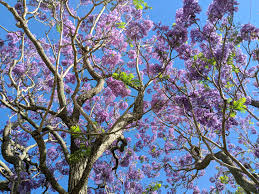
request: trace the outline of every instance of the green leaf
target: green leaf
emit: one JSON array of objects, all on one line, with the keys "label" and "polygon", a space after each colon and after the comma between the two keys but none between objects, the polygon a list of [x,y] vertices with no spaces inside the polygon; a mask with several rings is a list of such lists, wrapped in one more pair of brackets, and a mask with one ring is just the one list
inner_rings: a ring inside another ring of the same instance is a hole
[{"label": "green leaf", "polygon": [[234,118],[236,115],[236,111],[235,113],[234,111],[230,113],[230,117]]},{"label": "green leaf", "polygon": [[229,177],[225,175],[220,177],[219,178],[220,182],[224,184],[228,184],[229,180]]},{"label": "green leaf", "polygon": [[57,22],[56,26],[56,30],[60,33],[61,31],[61,27]]},{"label": "green leaf", "polygon": [[244,97],[243,97],[239,99],[239,103],[244,104],[246,102],[246,98]]},{"label": "green leaf", "polygon": [[117,27],[121,29],[123,29],[127,26],[124,26],[127,24],[124,22],[118,22],[120,23],[116,23]]},{"label": "green leaf", "polygon": [[72,136],[78,137],[81,135],[79,134],[73,134],[74,133],[80,133],[81,131],[79,127],[80,126],[71,126],[71,128],[70,128],[73,133],[72,133]]},{"label": "green leaf", "polygon": [[133,0],[133,5],[134,5],[136,9],[144,9],[142,8],[148,9],[152,9],[152,7],[148,6],[149,5],[145,2],[143,1],[145,0]]},{"label": "green leaf", "polygon": [[232,100],[232,98],[228,98],[227,101],[229,104]]}]

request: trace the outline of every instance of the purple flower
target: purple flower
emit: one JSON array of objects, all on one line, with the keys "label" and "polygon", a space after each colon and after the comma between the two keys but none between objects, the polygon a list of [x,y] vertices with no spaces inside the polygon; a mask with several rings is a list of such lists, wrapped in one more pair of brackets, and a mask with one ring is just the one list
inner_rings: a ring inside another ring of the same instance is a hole
[{"label": "purple flower", "polygon": [[131,90],[127,88],[126,87],[124,83],[122,81],[113,79],[112,77],[111,77],[106,80],[107,82],[108,87],[112,90],[113,94],[116,96],[126,97],[126,96],[130,95]]},{"label": "purple flower", "polygon": [[131,21],[128,26],[126,30],[126,35],[127,35],[129,39],[134,40],[138,40],[146,36],[153,26],[153,22],[150,20],[145,20],[140,22],[138,21]]},{"label": "purple flower", "polygon": [[49,158],[53,161],[57,159],[58,157],[58,153],[55,147],[51,147],[47,150],[47,154]]},{"label": "purple flower", "polygon": [[202,42],[204,40],[204,36],[203,35],[201,31],[200,33],[200,31],[197,27],[196,29],[192,29],[190,33],[192,34],[190,35],[192,40],[192,43],[198,42]]},{"label": "purple flower", "polygon": [[101,110],[97,112],[99,113],[96,114],[96,118],[95,118],[97,122],[102,123],[103,122],[107,122],[109,119],[109,115],[105,110]]},{"label": "purple flower", "polygon": [[244,25],[243,25],[240,31],[241,37],[244,40],[248,40],[246,41],[251,40],[258,39],[259,35],[259,28],[257,28],[251,24],[246,24]]},{"label": "purple flower", "polygon": [[[254,50],[253,50],[252,54],[253,58],[253,60],[257,61],[255,60],[259,61],[259,49],[258,48]],[[1,39],[0,41],[0,48],[1,46]]]},{"label": "purple flower", "polygon": [[193,193],[194,194],[200,194],[200,188],[199,190],[198,186],[195,186],[193,190],[194,190]]},{"label": "purple flower", "polygon": [[19,63],[21,64],[16,64],[14,68],[13,69],[13,73],[19,76],[22,76],[25,72],[26,71],[25,66],[23,63]]},{"label": "purple flower", "polygon": [[223,191],[225,187],[225,185],[224,184],[220,182],[216,182],[216,184],[215,184],[217,189],[220,191]]},{"label": "purple flower", "polygon": [[76,79],[75,75],[71,73],[67,73],[67,75],[65,77],[65,83],[70,83],[74,84],[76,80]]},{"label": "purple flower", "polygon": [[8,41],[9,40],[12,45],[18,42],[19,40],[19,36],[18,38],[17,34],[13,33],[8,33],[7,36]]},{"label": "purple flower", "polygon": [[182,25],[184,25],[186,27],[192,25],[197,20],[196,18],[196,14],[199,14],[201,11],[201,7],[199,5],[197,0],[184,0],[184,4],[182,9],[177,10],[176,15],[176,23]]},{"label": "purple flower", "polygon": [[238,2],[235,0],[213,0],[213,1],[209,6],[207,14],[209,18],[210,21],[213,22],[217,21],[217,20],[222,18],[225,14],[228,14],[233,15],[234,12],[238,11],[238,6],[237,8]]},{"label": "purple flower", "polygon": [[21,15],[23,10],[23,7],[22,3],[19,2],[15,4],[15,9],[16,9],[18,14]]},{"label": "purple flower", "polygon": [[108,51],[102,58],[102,62],[104,66],[106,65],[110,65],[111,69],[112,68],[120,62],[122,61],[121,58],[121,57],[120,53],[119,53],[115,51]]},{"label": "purple flower", "polygon": [[209,181],[212,183],[214,183],[216,181],[214,177],[210,177]]},{"label": "purple flower", "polygon": [[128,103],[124,101],[121,101],[119,104],[119,108],[122,110],[126,109],[128,107]]},{"label": "purple flower", "polygon": [[186,28],[181,25],[177,25],[173,27],[173,29],[167,32],[168,42],[171,47],[177,47],[181,45],[187,41],[188,39],[188,33]]},{"label": "purple flower", "polygon": [[94,169],[95,176],[94,180],[96,184],[110,183],[113,182],[113,176],[112,169],[106,162],[102,161],[97,161],[94,165],[93,171]]},{"label": "purple flower", "polygon": [[149,69],[149,73],[150,71],[151,75],[155,75],[161,72],[162,72],[163,69],[161,65],[157,64],[152,65]]}]

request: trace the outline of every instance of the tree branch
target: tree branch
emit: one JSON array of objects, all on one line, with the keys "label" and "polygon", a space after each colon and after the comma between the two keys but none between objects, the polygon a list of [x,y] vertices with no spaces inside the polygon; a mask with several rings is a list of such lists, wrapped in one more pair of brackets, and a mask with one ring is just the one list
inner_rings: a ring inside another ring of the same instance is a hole
[{"label": "tree branch", "polygon": [[[252,183],[254,182],[248,180],[243,174],[241,169],[235,167],[233,162],[231,160],[223,151],[220,151],[214,154],[214,156],[218,159],[222,161],[226,164],[228,164],[227,167],[233,176],[237,183],[238,184],[246,191],[257,193],[258,191],[256,183]],[[196,163],[195,168],[195,169],[199,170],[204,169],[208,166],[213,159],[213,154],[209,154],[200,162]]]}]

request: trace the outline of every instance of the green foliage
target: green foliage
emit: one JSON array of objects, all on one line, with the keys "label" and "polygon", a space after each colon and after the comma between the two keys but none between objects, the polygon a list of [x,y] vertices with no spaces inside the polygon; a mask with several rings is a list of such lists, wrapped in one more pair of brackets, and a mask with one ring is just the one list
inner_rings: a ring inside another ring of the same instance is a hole
[{"label": "green foliage", "polygon": [[85,157],[86,157],[90,156],[91,152],[91,147],[86,147],[86,145],[80,145],[80,149],[76,151],[72,154],[70,155],[69,160],[71,163],[75,163],[79,161]]},{"label": "green foliage", "polygon": [[171,77],[168,75],[163,75],[161,72],[158,77],[159,79],[159,81],[163,82],[161,81],[165,81],[167,80]]},{"label": "green foliage", "polygon": [[57,32],[61,33],[59,32],[61,32],[61,28],[60,23],[59,25],[57,22],[56,27]]},{"label": "green foliage", "polygon": [[229,180],[229,177],[225,175],[224,176],[220,176],[219,178],[220,182],[224,184],[228,184]]},{"label": "green foliage", "polygon": [[233,84],[232,84],[228,81],[226,85],[224,86],[229,89],[235,85]]},{"label": "green foliage", "polygon": [[[210,59],[207,59],[201,51],[198,55],[194,55],[193,58],[194,61],[197,61],[199,59],[202,61],[212,65],[216,65],[216,60],[214,58]],[[204,68],[208,68],[209,66],[208,65]]]},{"label": "green foliage", "polygon": [[118,28],[123,29],[126,27],[126,23],[125,22],[121,22],[116,24]]},{"label": "green foliage", "polygon": [[243,112],[245,112],[246,105],[245,107],[244,103],[246,102],[246,98],[244,97],[242,98],[241,98],[238,100],[233,102],[232,108],[235,110]]},{"label": "green foliage", "polygon": [[236,73],[240,72],[239,71],[238,67],[237,69],[236,67],[233,63],[232,66],[232,71]]},{"label": "green foliage", "polygon": [[148,6],[146,2],[143,1],[145,0],[133,0],[133,3],[136,9],[142,9],[140,10],[145,9],[152,9],[152,7]]},{"label": "green foliage", "polygon": [[246,102],[246,98],[244,97],[240,98],[240,99],[236,101],[232,101],[231,97],[230,100],[229,98],[227,102],[230,103],[230,117],[235,117],[236,115],[236,111],[239,111],[243,113],[246,111],[246,106],[243,104]]},{"label": "green foliage", "polygon": [[245,189],[243,189],[239,186],[238,185],[236,192],[235,190],[235,194],[244,194],[247,193],[243,190]]},{"label": "green foliage", "polygon": [[128,74],[127,74],[124,72],[121,72],[117,73],[113,73],[112,77],[117,80],[119,80],[123,82],[126,86],[129,86],[135,88],[139,88],[140,86],[140,81],[136,79],[132,79],[134,78],[134,75],[132,73]]},{"label": "green foliage", "polygon": [[78,137],[81,135],[79,134],[73,134],[74,133],[81,133],[81,128],[80,130],[79,126],[71,126],[70,131],[71,129],[73,137],[74,135],[74,137]]},{"label": "green foliage", "polygon": [[157,181],[159,182],[153,183],[151,184],[147,187],[145,192],[142,192],[142,194],[147,194],[151,192],[152,191],[158,191],[162,186],[162,181]]}]

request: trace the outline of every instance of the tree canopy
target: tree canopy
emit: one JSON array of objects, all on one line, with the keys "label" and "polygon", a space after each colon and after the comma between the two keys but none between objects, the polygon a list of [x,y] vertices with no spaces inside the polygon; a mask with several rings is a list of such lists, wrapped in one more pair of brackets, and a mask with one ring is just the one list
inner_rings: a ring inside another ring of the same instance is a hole
[{"label": "tree canopy", "polygon": [[[0,23],[3,34],[0,38],[0,102],[1,110],[7,110],[8,117],[1,129],[0,190],[15,193],[30,193],[36,191],[79,194],[92,193],[182,193],[186,192],[201,193],[259,193],[259,138],[258,134],[259,118],[258,112],[259,104],[258,96],[259,82],[259,28],[251,24],[237,24],[234,17],[238,12],[238,2],[234,0],[212,0],[207,10],[202,10],[197,0],[183,0],[183,7],[177,10],[174,23],[170,26],[154,22],[148,18],[148,12],[151,8],[144,0],[19,0],[11,2],[0,0],[0,5],[14,17],[15,29],[8,29]],[[200,188],[198,182],[204,175],[209,179],[204,187]],[[207,13],[207,20],[202,20],[198,15],[203,11]]]}]

